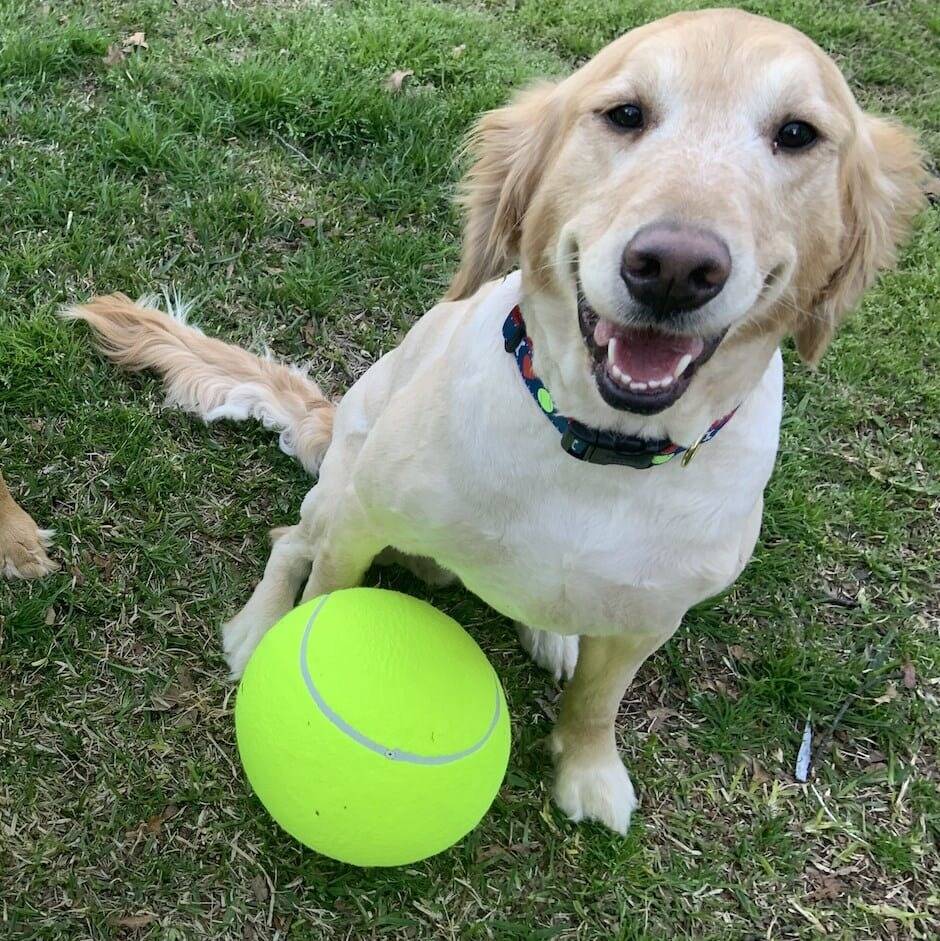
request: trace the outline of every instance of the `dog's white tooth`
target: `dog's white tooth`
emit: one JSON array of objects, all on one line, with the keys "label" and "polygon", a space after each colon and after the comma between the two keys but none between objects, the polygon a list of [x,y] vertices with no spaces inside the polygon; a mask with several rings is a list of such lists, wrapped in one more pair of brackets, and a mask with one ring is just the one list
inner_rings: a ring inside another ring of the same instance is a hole
[{"label": "dog's white tooth", "polygon": [[660,380],[647,380],[647,384],[649,388],[658,388],[662,384]]},{"label": "dog's white tooth", "polygon": [[666,388],[672,384],[674,380],[674,376],[667,376],[665,379],[661,380],[660,385],[662,388]]},{"label": "dog's white tooth", "polygon": [[638,382],[630,381],[629,386],[631,390],[642,391],[647,389],[647,382]]},{"label": "dog's white tooth", "polygon": [[632,379],[630,375],[622,372],[621,371],[620,376],[623,381],[627,383],[631,383]]},{"label": "dog's white tooth", "polygon": [[686,353],[680,360],[676,367],[673,374],[674,378],[679,378],[692,361],[692,356]]},{"label": "dog's white tooth", "polygon": [[609,362],[609,368],[611,373],[615,379],[622,382],[623,376],[622,374],[614,362]]},{"label": "dog's white tooth", "polygon": [[613,364],[616,360],[616,356],[618,339],[617,337],[611,337],[609,341],[608,340],[607,351],[608,361]]}]

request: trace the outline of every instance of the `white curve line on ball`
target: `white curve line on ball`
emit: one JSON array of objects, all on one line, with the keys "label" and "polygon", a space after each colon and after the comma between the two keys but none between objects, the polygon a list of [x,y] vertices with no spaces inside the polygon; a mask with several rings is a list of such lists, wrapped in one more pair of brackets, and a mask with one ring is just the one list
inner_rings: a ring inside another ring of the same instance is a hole
[{"label": "white curve line on ball", "polygon": [[315,608],[310,617],[305,628],[300,647],[300,669],[305,684],[312,699],[323,714],[337,729],[362,746],[388,759],[424,765],[443,765],[462,759],[476,752],[486,744],[497,724],[501,710],[498,679],[494,672],[495,692],[495,706],[493,716],[489,726],[483,736],[471,746],[458,752],[444,755],[423,755],[388,747],[366,736],[346,721],[328,705],[318,690],[310,673],[307,656],[310,636],[317,616],[330,596],[326,595]]}]

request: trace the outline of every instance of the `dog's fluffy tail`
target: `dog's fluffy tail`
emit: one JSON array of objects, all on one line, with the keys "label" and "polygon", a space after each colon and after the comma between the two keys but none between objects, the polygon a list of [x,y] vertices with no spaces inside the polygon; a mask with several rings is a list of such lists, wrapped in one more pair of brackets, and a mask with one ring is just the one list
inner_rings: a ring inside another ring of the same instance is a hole
[{"label": "dog's fluffy tail", "polygon": [[189,306],[167,298],[168,314],[156,309],[157,298],[151,296],[135,303],[121,293],[95,298],[87,304],[68,307],[61,313],[65,318],[83,320],[95,330],[101,351],[120,366],[133,371],[153,369],[164,377],[168,403],[194,413],[208,422],[224,418],[239,420],[254,418],[280,433],[280,448],[294,457],[309,471],[316,474],[331,438],[335,407],[303,370],[263,358],[206,335],[185,321]]}]

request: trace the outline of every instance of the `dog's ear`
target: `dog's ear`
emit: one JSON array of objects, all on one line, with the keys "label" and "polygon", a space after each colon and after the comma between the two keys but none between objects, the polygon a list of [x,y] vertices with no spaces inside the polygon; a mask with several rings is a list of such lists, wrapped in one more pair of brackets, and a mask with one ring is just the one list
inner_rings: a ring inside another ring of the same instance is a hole
[{"label": "dog's ear", "polygon": [[474,160],[461,186],[460,201],[466,212],[463,249],[460,266],[448,290],[447,299],[456,300],[470,296],[486,281],[505,273],[517,258],[523,218],[540,178],[556,135],[558,119],[552,100],[556,84],[543,83],[522,92],[508,106],[486,113],[471,132],[466,149]]},{"label": "dog's ear", "polygon": [[880,270],[891,266],[911,227],[912,220],[925,201],[923,185],[926,177],[921,153],[913,133],[898,125],[870,115],[863,115],[857,138],[847,154],[842,169],[843,228],[840,264],[813,302],[808,315],[801,320],[794,332],[797,350],[804,361],[812,365],[818,363],[842,318],[855,307]]}]

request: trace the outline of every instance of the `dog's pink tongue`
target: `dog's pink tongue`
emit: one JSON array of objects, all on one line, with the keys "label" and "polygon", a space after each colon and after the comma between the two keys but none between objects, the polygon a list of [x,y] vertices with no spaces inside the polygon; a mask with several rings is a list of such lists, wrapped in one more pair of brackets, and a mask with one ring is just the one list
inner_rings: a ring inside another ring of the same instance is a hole
[{"label": "dog's pink tongue", "polygon": [[[607,346],[609,359],[622,373],[637,382],[659,381],[674,374],[681,361],[687,356],[689,363],[700,355],[704,347],[702,339],[664,333],[654,329],[626,328],[601,319],[595,327],[594,340],[598,346]],[[609,345],[612,339],[617,341],[614,345]]]}]

